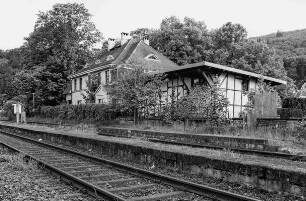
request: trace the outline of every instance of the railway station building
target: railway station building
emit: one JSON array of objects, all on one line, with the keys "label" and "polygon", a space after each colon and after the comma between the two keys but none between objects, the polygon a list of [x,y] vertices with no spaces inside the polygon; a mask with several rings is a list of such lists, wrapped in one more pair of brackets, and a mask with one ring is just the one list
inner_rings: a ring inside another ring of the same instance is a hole
[{"label": "railway station building", "polygon": [[86,65],[86,67],[69,77],[71,81],[71,88],[66,90],[66,102],[76,105],[86,103],[82,95],[87,87],[86,83],[90,74],[98,74],[101,80],[100,85],[95,93],[95,103],[100,104],[105,104],[109,102],[109,97],[105,89],[117,75],[121,68],[131,68],[129,61],[136,61],[141,63],[148,67],[148,71],[156,73],[163,73],[167,75],[169,81],[162,88],[163,93],[162,98],[163,102],[170,100],[170,95],[174,89],[177,98],[187,95],[192,88],[198,85],[202,85],[211,86],[213,78],[218,77],[220,84],[220,88],[229,100],[228,117],[231,118],[239,117],[239,113],[244,109],[248,101],[248,97],[242,91],[256,90],[258,80],[261,79],[273,86],[275,85],[286,84],[286,81],[234,68],[205,61],[181,66],[177,65],[154,49],[150,46],[147,38],[139,39],[129,38],[128,33],[121,33],[121,44],[116,46],[114,39],[108,39],[108,51],[104,53],[101,57]]}]

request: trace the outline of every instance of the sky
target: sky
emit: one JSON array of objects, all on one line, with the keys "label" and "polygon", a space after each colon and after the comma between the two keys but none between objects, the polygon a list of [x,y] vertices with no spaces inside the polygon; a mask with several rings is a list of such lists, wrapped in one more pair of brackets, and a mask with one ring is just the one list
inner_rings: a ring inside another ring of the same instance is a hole
[{"label": "sky", "polygon": [[34,30],[34,26],[37,19],[37,15],[40,11],[44,12],[52,9],[53,4],[70,2],[84,3],[86,7],[93,16],[92,19],[98,30],[102,32],[104,38],[119,38],[121,32],[129,32],[138,28],[159,28],[161,21],[166,18],[172,16],[177,16],[182,20],[186,16],[205,22],[209,30],[218,28],[227,22],[240,23],[248,32],[248,37],[252,37],[264,35],[281,31],[288,31],[306,28],[306,0],[150,0],[152,1],[144,0],[0,0],[0,49],[5,50],[20,47],[24,42],[24,37],[26,37]]}]

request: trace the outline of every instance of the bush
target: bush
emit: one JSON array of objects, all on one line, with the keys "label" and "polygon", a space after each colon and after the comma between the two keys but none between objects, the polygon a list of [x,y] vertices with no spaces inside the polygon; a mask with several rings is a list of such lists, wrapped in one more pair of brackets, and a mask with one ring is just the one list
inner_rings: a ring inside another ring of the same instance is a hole
[{"label": "bush", "polygon": [[19,103],[16,101],[7,101],[4,105],[1,114],[2,117],[6,117],[8,120],[12,120],[15,119],[16,115],[14,113],[13,104]]},{"label": "bush", "polygon": [[62,120],[67,120],[86,121],[84,120],[93,121],[109,121],[114,119],[118,117],[120,114],[117,110],[113,109],[111,106],[107,105],[89,104],[73,105],[63,104],[65,105],[51,106],[43,106],[40,111],[38,116],[42,117],[43,118],[50,118]]},{"label": "bush", "polygon": [[306,99],[304,98],[287,98],[283,100],[282,104],[282,108],[286,108],[297,109],[306,110]]},{"label": "bush", "polygon": [[279,108],[277,111],[278,115],[280,115],[280,118],[283,119],[300,118],[302,118],[306,116],[306,110],[299,109],[285,108]]}]

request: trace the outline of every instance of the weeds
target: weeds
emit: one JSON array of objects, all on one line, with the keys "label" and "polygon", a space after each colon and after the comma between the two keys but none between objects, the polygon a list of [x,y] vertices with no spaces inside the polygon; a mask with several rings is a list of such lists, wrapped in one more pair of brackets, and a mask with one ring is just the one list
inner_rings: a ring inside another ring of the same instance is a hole
[{"label": "weeds", "polygon": [[36,170],[37,168],[37,162],[33,160],[29,159],[25,159],[25,155],[23,154],[11,155],[13,154],[2,154],[1,156],[0,154],[0,159],[6,163],[0,167],[8,169],[7,168],[18,171],[25,170]]}]

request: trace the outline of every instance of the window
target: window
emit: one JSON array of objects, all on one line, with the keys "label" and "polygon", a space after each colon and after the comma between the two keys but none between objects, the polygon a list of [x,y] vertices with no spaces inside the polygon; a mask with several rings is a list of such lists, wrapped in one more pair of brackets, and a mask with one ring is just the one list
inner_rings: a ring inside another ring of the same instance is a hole
[{"label": "window", "polygon": [[103,104],[103,99],[98,99],[98,104]]},{"label": "window", "polygon": [[111,72],[111,74],[112,80],[116,80],[118,76],[118,69],[113,69]]},{"label": "window", "polygon": [[74,91],[77,91],[77,79],[74,79]]},{"label": "window", "polygon": [[149,54],[149,55],[145,57],[146,59],[150,60],[154,60],[159,61],[160,60],[157,56],[153,54]]},{"label": "window", "polygon": [[79,90],[82,90],[82,78],[80,78],[79,81]]},{"label": "window", "polygon": [[110,82],[110,71],[108,70],[106,71],[105,72],[105,80],[106,84],[109,84]]},{"label": "window", "polygon": [[193,77],[191,81],[191,87],[194,87],[198,85],[203,85],[204,83],[204,79],[203,78]]},{"label": "window", "polygon": [[79,105],[83,102],[80,100],[78,100],[77,103]]},{"label": "window", "polygon": [[226,91],[227,97],[229,101],[229,117],[232,118],[232,117],[237,118],[241,112],[242,111],[242,107],[247,103],[248,98],[241,92],[247,87],[244,87],[248,85],[244,84],[246,81],[240,76],[235,75],[231,75],[229,74],[227,78],[227,89]]}]

